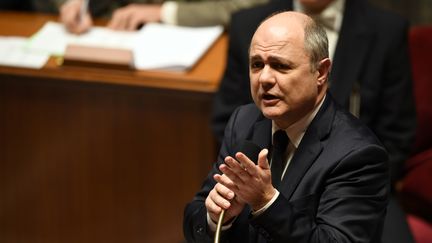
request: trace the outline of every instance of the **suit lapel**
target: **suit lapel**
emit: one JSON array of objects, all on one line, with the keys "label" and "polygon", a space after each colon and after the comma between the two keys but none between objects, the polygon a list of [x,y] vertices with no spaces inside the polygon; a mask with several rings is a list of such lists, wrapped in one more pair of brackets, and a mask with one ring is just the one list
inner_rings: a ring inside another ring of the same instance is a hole
[{"label": "suit lapel", "polygon": [[362,68],[373,40],[374,35],[367,23],[368,19],[364,10],[366,2],[357,0],[350,0],[345,2],[345,10],[341,29],[334,57],[334,63],[330,78],[330,90],[337,102],[346,107],[348,106],[349,99],[354,83],[361,81],[360,76]]},{"label": "suit lapel", "polygon": [[281,184],[280,191],[287,199],[291,198],[293,193],[304,176],[304,175],[320,154],[323,148],[322,141],[330,132],[334,116],[334,109],[332,99],[328,93],[327,97],[319,111],[309,126],[287,169]]},{"label": "suit lapel", "polygon": [[271,128],[272,124],[270,119],[265,118],[261,113],[261,117],[259,121],[255,124],[251,134],[249,135],[248,139],[256,144],[263,149],[265,148],[269,149],[271,146]]}]

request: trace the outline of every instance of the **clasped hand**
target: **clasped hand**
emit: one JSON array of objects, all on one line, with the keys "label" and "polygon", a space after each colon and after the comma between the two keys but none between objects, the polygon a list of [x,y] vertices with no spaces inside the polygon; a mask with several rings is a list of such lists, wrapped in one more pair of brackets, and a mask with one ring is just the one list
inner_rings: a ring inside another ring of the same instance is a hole
[{"label": "clasped hand", "polygon": [[249,204],[253,210],[258,210],[265,206],[272,198],[276,192],[271,182],[271,176],[270,167],[267,158],[268,150],[264,149],[259,154],[256,166],[247,156],[240,152],[236,153],[235,158],[228,156],[225,159],[225,163],[220,165],[219,168],[223,174],[215,174],[214,177],[217,183],[211,191],[206,199],[205,204],[212,221],[217,222],[220,213],[224,208],[225,212],[224,224],[240,214],[246,204]]}]

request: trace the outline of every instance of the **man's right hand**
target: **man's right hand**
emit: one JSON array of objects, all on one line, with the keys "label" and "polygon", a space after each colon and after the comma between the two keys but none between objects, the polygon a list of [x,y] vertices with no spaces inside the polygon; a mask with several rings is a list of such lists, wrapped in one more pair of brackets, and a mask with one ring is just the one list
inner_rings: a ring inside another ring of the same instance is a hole
[{"label": "man's right hand", "polygon": [[[235,217],[239,215],[245,206],[245,202],[240,201],[238,197],[235,197],[235,193],[220,183],[217,183],[211,191],[206,199],[205,204],[208,213],[213,222],[217,223],[219,219],[219,216],[223,209],[225,210],[225,214],[223,224],[230,221]],[[224,175],[215,175],[225,180],[229,180],[229,178]]]},{"label": "man's right hand", "polygon": [[79,34],[83,33],[87,31],[91,28],[93,24],[91,16],[87,10],[81,17],[81,9],[84,2],[83,0],[70,0],[61,6],[60,11],[60,20],[65,26],[68,31],[72,33]]}]

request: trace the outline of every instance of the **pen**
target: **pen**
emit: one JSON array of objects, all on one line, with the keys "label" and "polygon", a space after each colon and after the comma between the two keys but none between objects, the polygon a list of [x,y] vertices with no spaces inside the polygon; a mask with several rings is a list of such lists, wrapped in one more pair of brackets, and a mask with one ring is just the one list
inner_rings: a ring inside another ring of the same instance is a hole
[{"label": "pen", "polygon": [[89,0],[83,0],[80,11],[80,15],[79,18],[80,22],[81,22],[88,10]]}]

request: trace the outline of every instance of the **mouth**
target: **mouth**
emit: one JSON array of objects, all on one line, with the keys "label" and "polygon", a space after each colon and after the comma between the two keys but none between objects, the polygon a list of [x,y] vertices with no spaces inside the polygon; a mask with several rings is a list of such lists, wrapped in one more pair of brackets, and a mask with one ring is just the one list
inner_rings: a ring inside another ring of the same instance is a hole
[{"label": "mouth", "polygon": [[262,97],[262,100],[264,104],[269,105],[273,105],[277,103],[280,99],[278,96],[271,94],[264,94],[260,97]]},{"label": "mouth", "polygon": [[262,96],[263,100],[271,100],[276,99],[278,98],[274,95],[270,94],[263,94]]}]

